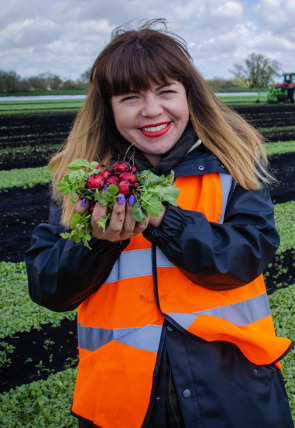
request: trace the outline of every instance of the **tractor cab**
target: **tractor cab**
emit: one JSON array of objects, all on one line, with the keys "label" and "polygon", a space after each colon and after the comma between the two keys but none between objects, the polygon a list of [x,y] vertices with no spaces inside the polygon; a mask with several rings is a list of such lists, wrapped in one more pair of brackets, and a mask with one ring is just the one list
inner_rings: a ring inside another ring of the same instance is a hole
[{"label": "tractor cab", "polygon": [[288,85],[288,84],[292,84],[295,85],[295,73],[286,73],[282,76],[284,76],[284,80],[283,84]]}]

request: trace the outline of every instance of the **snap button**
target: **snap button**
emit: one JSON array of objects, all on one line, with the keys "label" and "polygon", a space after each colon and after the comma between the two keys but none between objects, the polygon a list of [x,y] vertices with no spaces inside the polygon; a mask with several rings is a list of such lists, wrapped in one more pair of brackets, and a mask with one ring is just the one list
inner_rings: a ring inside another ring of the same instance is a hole
[{"label": "snap button", "polygon": [[155,399],[158,403],[160,400],[160,396],[156,396]]},{"label": "snap button", "polygon": [[190,397],[191,396],[191,392],[190,389],[185,389],[182,394],[183,394],[183,397],[186,398]]},{"label": "snap button", "polygon": [[256,369],[253,370],[253,371],[256,376],[258,374],[258,370]]},{"label": "snap button", "polygon": [[204,166],[200,165],[199,167],[198,165],[198,169],[201,171],[205,170],[204,169]]},{"label": "snap button", "polygon": [[167,330],[171,332],[174,330],[172,326],[168,325],[167,326]]}]

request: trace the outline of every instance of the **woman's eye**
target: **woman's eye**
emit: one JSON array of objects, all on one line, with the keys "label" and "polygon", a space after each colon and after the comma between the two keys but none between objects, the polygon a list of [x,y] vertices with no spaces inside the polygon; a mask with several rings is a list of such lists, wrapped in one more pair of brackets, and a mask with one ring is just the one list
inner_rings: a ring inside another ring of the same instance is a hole
[{"label": "woman's eye", "polygon": [[121,102],[134,100],[137,99],[137,96],[133,95],[129,95],[131,96],[127,96],[123,98],[122,98]]},{"label": "woman's eye", "polygon": [[175,91],[171,90],[165,90],[161,91],[161,94],[175,94]]}]

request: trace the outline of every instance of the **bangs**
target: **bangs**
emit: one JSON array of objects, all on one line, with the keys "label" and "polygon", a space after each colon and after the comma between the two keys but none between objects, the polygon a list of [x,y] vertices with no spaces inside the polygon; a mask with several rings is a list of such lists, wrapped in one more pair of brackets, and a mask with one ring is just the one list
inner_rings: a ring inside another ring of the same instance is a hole
[{"label": "bangs", "polygon": [[174,40],[171,47],[171,39],[165,43],[159,43],[159,39],[155,40],[142,40],[134,39],[115,47],[116,49],[109,51],[101,64],[97,64],[99,85],[101,89],[109,98],[113,96],[125,94],[134,91],[148,90],[152,84],[160,85],[168,83],[172,79],[180,82],[187,88],[189,76],[188,63],[191,63],[183,51]]}]

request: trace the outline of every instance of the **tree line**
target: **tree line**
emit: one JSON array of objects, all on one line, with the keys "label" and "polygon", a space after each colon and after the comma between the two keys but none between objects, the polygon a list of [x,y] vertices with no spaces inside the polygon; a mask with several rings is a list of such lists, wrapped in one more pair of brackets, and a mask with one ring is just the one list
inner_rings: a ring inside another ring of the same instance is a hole
[{"label": "tree line", "polygon": [[59,76],[50,72],[43,73],[26,78],[22,77],[14,71],[8,71],[0,70],[0,93],[12,93],[36,91],[58,90],[81,89],[86,89],[89,79],[90,70],[86,70],[77,80],[68,79],[63,79]]},{"label": "tree line", "polygon": [[[277,61],[259,54],[251,53],[241,64],[234,64],[230,71],[233,75],[233,79],[214,78],[206,82],[214,89],[247,88],[254,88],[259,89],[270,87],[274,82],[274,78],[280,74],[279,71],[281,67],[280,63]],[[44,91],[49,90],[86,89],[89,81],[90,69],[87,69],[77,80],[63,79],[57,75],[50,72],[44,73],[26,78],[22,78],[14,71],[8,71],[0,70],[0,93],[9,93],[26,92],[38,90]]]}]

